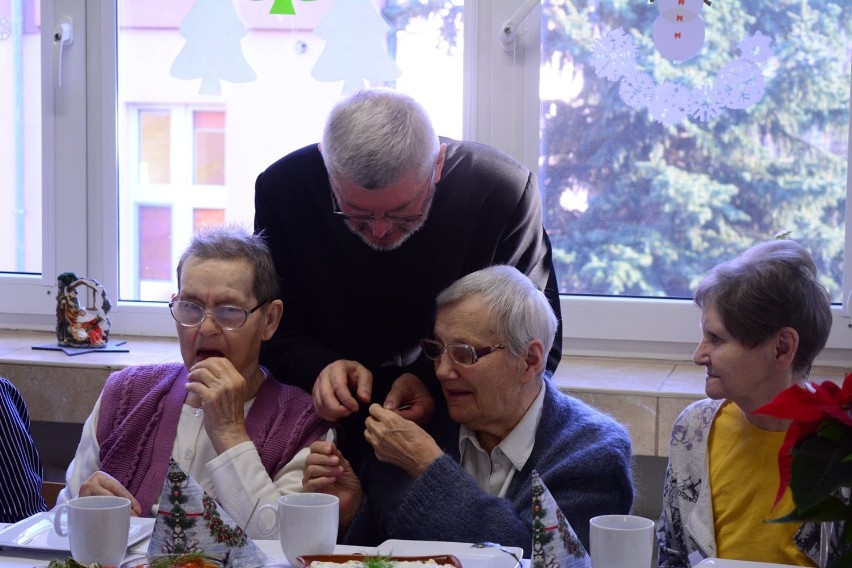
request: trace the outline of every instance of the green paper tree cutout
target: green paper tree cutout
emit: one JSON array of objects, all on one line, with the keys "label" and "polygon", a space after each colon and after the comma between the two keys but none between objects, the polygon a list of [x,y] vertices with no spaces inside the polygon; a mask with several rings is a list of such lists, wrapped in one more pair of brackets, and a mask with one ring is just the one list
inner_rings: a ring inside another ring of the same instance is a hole
[{"label": "green paper tree cutout", "polygon": [[[286,15],[295,15],[295,9],[294,5],[293,0],[274,0],[274,1],[269,13],[271,14]],[[301,0],[304,1],[315,1],[313,0]]]}]

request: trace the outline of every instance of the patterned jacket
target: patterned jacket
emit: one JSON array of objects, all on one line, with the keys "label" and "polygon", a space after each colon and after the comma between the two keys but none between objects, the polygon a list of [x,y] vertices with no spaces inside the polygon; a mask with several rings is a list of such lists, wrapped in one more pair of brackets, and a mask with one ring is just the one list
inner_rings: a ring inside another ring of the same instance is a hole
[{"label": "patterned jacket", "polygon": [[[705,558],[716,557],[716,548],[714,522],[709,475],[708,439],[712,422],[725,400],[703,399],[692,404],[681,413],[673,426],[663,494],[663,511],[656,530],[659,549],[659,568],[690,568]],[[819,558],[819,525],[812,523],[804,523],[794,537],[797,547],[816,563]],[[832,540],[834,542],[840,529],[838,525]]]}]

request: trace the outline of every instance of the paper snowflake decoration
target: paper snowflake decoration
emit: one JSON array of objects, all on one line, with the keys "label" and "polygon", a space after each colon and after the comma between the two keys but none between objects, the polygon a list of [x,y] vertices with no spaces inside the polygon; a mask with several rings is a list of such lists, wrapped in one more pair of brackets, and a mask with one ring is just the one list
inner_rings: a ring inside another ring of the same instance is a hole
[{"label": "paper snowflake decoration", "polygon": [[649,111],[652,117],[664,125],[669,126],[676,124],[688,116],[687,108],[690,90],[682,85],[670,82],[663,82],[656,90],[654,98],[649,105]]},{"label": "paper snowflake decoration", "polygon": [[696,90],[670,81],[657,86],[651,76],[636,70],[637,50],[632,38],[620,28],[607,30],[593,45],[590,61],[598,77],[619,82],[618,94],[626,106],[636,109],[647,107],[652,118],[669,127],[690,116],[703,122],[713,120],[721,114],[723,108],[742,110],[756,104],[765,95],[765,81],[760,68],[772,57],[771,39],[758,31],[752,35],[744,37],[737,45],[741,55],[733,59],[719,71],[712,87],[701,87]]},{"label": "paper snowflake decoration", "polygon": [[721,113],[724,106],[720,101],[715,86],[705,85],[691,91],[687,100],[687,104],[686,108],[689,115],[703,122],[708,122],[718,117]]},{"label": "paper snowflake decoration", "polygon": [[741,58],[737,58],[728,63],[719,71],[716,81],[716,89],[719,95],[719,99],[727,108],[736,109],[745,109],[757,103],[762,97],[765,92],[765,82],[761,72],[757,65]]},{"label": "paper snowflake decoration", "polygon": [[758,30],[753,36],[746,36],[739,42],[737,46],[741,53],[741,58],[747,61],[760,65],[764,65],[774,53],[771,47],[771,38],[764,35]]},{"label": "paper snowflake decoration", "polygon": [[652,77],[646,73],[641,73],[633,71],[622,78],[619,84],[619,94],[622,100],[628,107],[636,109],[643,108],[649,105],[653,99],[656,89],[656,85]]},{"label": "paper snowflake decoration", "polygon": [[633,71],[636,64],[637,50],[632,38],[619,28],[605,32],[602,37],[596,40],[592,49],[591,63],[599,77],[614,81]]}]

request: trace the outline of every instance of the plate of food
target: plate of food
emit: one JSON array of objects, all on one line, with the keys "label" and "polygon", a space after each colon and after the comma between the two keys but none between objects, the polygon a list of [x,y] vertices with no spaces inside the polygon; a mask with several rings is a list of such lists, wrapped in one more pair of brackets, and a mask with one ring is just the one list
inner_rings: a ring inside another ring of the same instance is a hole
[{"label": "plate of food", "polygon": [[[18,548],[50,552],[70,553],[70,544],[67,536],[60,536],[54,529],[53,519],[54,515],[52,512],[40,512],[0,530],[0,547]],[[131,517],[129,531],[128,546],[133,546],[151,535],[153,530],[154,518]],[[68,531],[64,513],[59,521]]]},{"label": "plate of food", "polygon": [[781,568],[796,568],[792,565],[748,561],[734,560],[729,560],[713,558],[708,558],[699,563],[695,568]]},{"label": "plate of food", "polygon": [[436,568],[440,567],[451,568],[462,568],[461,562],[454,556],[446,554],[440,555],[406,556],[389,555],[347,554],[329,554],[327,555],[311,555],[299,556],[298,559],[301,563],[303,568]]},{"label": "plate of food", "polygon": [[377,553],[381,555],[406,556],[439,555],[451,555],[458,559],[465,568],[515,568],[519,565],[524,553],[523,548],[507,546],[489,542],[477,543],[452,542],[446,541],[423,541],[390,539],[379,545]]},{"label": "plate of food", "polygon": [[[121,568],[222,568],[223,564],[219,560],[199,554],[184,554],[182,555],[171,555],[140,557],[122,563]],[[47,568],[109,568],[96,563],[88,565],[77,562],[70,557],[63,561],[53,560],[49,563]]]},{"label": "plate of food", "polygon": [[132,559],[124,562],[120,568],[222,568],[224,559],[223,555],[207,555],[199,553],[192,554],[166,555],[148,556]]}]

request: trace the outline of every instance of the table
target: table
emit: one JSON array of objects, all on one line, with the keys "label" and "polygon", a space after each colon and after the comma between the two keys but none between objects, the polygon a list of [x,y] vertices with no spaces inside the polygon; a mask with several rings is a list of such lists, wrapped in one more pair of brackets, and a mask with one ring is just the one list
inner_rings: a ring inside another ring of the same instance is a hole
[{"label": "table", "polygon": [[[41,552],[18,548],[0,548],[0,568],[13,568],[17,567],[36,568],[45,568],[52,559],[64,559],[69,553]],[[278,539],[272,540],[253,540],[267,557],[268,561],[265,568],[293,568],[286,559],[283,553]],[[336,545],[334,550],[335,554],[349,554],[360,553],[370,555],[378,554],[378,547],[364,546]],[[147,550],[150,539],[146,538],[135,545],[130,547],[124,561],[132,560],[144,556]],[[497,568],[487,558],[485,561],[478,559],[472,562],[472,568],[486,566],[490,568]],[[530,568],[530,559],[521,559],[521,568]],[[5,528],[9,524],[0,523],[0,529]],[[459,543],[442,543],[446,545],[454,545]],[[411,552],[412,555],[423,554],[419,552]],[[386,541],[399,543],[408,541]],[[466,548],[470,545],[462,545]]]},{"label": "table", "polygon": [[[0,568],[26,567],[31,568],[45,567],[52,559],[64,559],[63,555],[52,552],[41,552],[24,549],[0,548]],[[273,540],[258,540],[254,541],[270,560],[266,565],[267,568],[293,568],[284,556],[278,539]],[[147,550],[149,539],[145,539],[129,549],[125,561],[133,559],[144,555]],[[357,552],[375,553],[376,548],[342,545],[337,545],[334,553],[345,554],[351,554]],[[8,523],[0,523],[0,529],[7,527]]]}]

